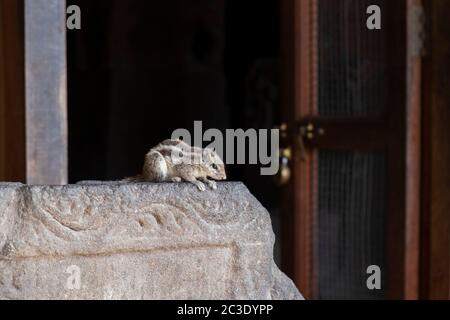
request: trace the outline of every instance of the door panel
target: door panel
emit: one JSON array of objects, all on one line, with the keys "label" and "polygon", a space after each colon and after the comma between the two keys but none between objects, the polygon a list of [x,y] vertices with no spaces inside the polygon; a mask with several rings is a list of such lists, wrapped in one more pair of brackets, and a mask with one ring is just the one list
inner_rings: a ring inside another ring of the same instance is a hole
[{"label": "door panel", "polygon": [[[366,283],[368,266],[376,265],[386,273],[385,262],[386,251],[384,246],[386,205],[385,193],[386,181],[386,162],[384,150],[385,139],[379,135],[385,122],[383,116],[386,105],[385,77],[388,65],[386,48],[387,44],[386,28],[373,32],[366,28],[366,8],[374,4],[379,6],[382,13],[387,10],[384,0],[320,0],[316,2],[317,10],[317,32],[318,114],[311,121],[320,125],[324,131],[324,136],[328,136],[328,145],[320,144],[311,141],[311,148],[319,148],[318,167],[317,204],[317,238],[314,242],[319,246],[316,250],[318,258],[315,264],[315,271],[317,279],[317,297],[321,299],[373,299],[385,297],[383,283],[380,290],[368,290]],[[363,121],[372,115],[375,127],[371,137],[368,129],[371,125]],[[340,117],[342,126],[335,129],[336,135],[327,126],[336,123],[336,117]],[[376,147],[376,141],[381,152],[362,152],[358,150]],[[362,138],[358,146],[354,137],[359,129]],[[332,151],[343,147],[350,151]],[[320,124],[326,116],[328,122]],[[342,136],[343,132],[349,132],[348,136]]]},{"label": "door panel", "polygon": [[[418,118],[418,109],[410,105],[405,96],[413,83],[417,89],[420,78],[416,77],[413,82],[407,81],[410,65],[407,59],[411,23],[409,16],[414,0],[308,0],[302,1],[286,0],[282,2],[283,26],[282,60],[283,70],[283,118],[290,129],[292,146],[304,145],[307,149],[294,147],[291,184],[284,189],[286,203],[285,216],[285,268],[307,298],[352,299],[417,298],[418,268],[418,253],[417,203],[418,193],[416,173],[418,159],[414,155],[418,147],[416,139],[407,140],[407,135]],[[368,30],[366,26],[367,6],[376,4],[382,9],[382,30]],[[377,265],[381,271],[381,290],[369,290],[366,285],[367,267]],[[294,257],[286,257],[287,252],[292,252]]]},{"label": "door panel", "polygon": [[366,27],[366,10],[369,5],[378,5],[383,13],[386,8],[384,0],[318,0],[317,5],[317,30],[318,94],[318,113],[323,116],[335,116],[339,115],[352,116],[357,116],[383,113],[385,105],[385,83],[384,78],[387,66],[386,45],[386,28],[375,31],[369,31]]},{"label": "door panel", "polygon": [[385,285],[381,284],[382,290],[367,290],[366,283],[367,275],[365,271],[369,265],[378,265],[381,270],[385,270],[385,256],[384,239],[385,235],[384,220],[386,209],[385,187],[386,163],[384,155],[380,153],[320,151],[318,163],[318,193],[317,197],[318,209],[317,237],[318,267],[318,298],[325,299],[367,298],[368,299],[383,298]]}]

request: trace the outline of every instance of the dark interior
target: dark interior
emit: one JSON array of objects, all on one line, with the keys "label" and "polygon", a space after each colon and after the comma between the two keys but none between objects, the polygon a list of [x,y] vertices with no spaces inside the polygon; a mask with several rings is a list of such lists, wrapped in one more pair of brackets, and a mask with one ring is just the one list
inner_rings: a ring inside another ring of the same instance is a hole
[{"label": "dark interior", "polygon": [[[67,4],[76,4],[83,8],[83,28],[76,32],[68,31],[69,137],[69,182],[74,183],[81,180],[117,180],[140,172],[145,154],[150,148],[166,138],[177,128],[185,128],[192,132],[194,120],[203,120],[203,130],[210,128],[243,128],[270,129],[277,124],[279,65],[278,59],[280,43],[278,1],[174,0],[170,1],[122,0],[70,0]],[[227,172],[229,180],[243,181],[261,202],[278,218],[278,192],[271,176],[260,176],[258,165],[228,165]]]}]

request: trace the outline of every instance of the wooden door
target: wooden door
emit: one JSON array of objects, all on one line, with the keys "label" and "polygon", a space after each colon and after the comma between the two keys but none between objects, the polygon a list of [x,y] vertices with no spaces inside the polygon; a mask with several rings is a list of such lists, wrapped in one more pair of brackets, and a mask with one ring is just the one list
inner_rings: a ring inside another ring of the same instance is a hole
[{"label": "wooden door", "polygon": [[[419,1],[355,0],[287,0],[282,2],[282,44],[284,121],[288,124],[292,146],[296,145],[301,137],[306,148],[304,159],[297,154],[302,151],[296,148],[297,156],[292,165],[293,174],[290,184],[284,188],[285,207],[284,214],[285,230],[283,260],[285,268],[307,298],[336,299],[359,299],[418,298],[419,192],[420,162],[420,26],[421,5]],[[382,30],[369,30],[366,26],[369,5],[377,5],[381,8]],[[369,290],[366,283],[369,276],[367,268],[374,265],[380,268],[381,289]]]},{"label": "wooden door", "polygon": [[423,142],[423,159],[422,170],[423,184],[422,193],[423,199],[422,206],[421,235],[422,244],[421,261],[422,272],[421,283],[421,298],[430,299],[450,299],[450,186],[450,149],[449,145],[450,135],[449,123],[450,119],[450,91],[448,87],[450,70],[450,25],[447,20],[450,13],[450,1],[424,1],[427,10],[428,42],[427,51],[424,60]]},{"label": "wooden door", "polygon": [[0,181],[16,181],[25,182],[25,123],[24,78],[23,11],[23,5],[22,1],[9,0],[0,0]]}]

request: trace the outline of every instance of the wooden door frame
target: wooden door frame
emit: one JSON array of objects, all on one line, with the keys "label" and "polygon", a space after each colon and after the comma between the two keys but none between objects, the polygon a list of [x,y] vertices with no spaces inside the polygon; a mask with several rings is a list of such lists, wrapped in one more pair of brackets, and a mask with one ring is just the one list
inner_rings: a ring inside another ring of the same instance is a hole
[{"label": "wooden door frame", "polygon": [[450,51],[448,15],[450,11],[450,5],[449,1],[424,1],[427,19],[427,50],[424,59],[423,104],[423,137],[422,192],[423,196],[422,211],[422,222],[421,287],[421,299],[450,299],[450,191],[449,187],[450,175],[450,149],[449,145],[450,135],[449,125],[450,117],[450,91],[448,87],[448,79],[450,72]]},{"label": "wooden door frame", "polygon": [[[419,265],[420,176],[421,73],[420,56],[409,55],[409,45],[414,36],[409,34],[412,30],[407,27],[411,17],[410,12],[421,2],[417,0],[397,0],[387,2],[387,11],[384,27],[389,28],[387,89],[388,101],[386,107],[397,111],[389,113],[383,124],[376,118],[360,119],[357,124],[363,139],[349,139],[356,124],[349,119],[335,118],[322,120],[322,124],[335,135],[340,135],[340,146],[344,149],[383,149],[387,151],[387,173],[388,179],[386,228],[387,232],[386,245],[386,287],[387,299],[418,299]],[[308,118],[317,111],[317,26],[316,17],[318,0],[297,1],[293,0],[285,0],[281,2],[282,42],[281,46],[282,76],[283,117],[293,128],[298,121],[308,122]],[[317,185],[317,152],[311,152],[304,163],[294,165],[292,183],[286,187],[284,202],[289,203],[284,210],[285,232],[283,262],[285,269],[294,280],[306,298],[316,297],[318,292],[315,263],[313,234],[316,228],[315,213],[315,189]],[[314,141],[324,147],[328,144],[325,137]],[[368,144],[363,141],[373,141]]]},{"label": "wooden door frame", "polygon": [[407,37],[406,50],[407,67],[406,74],[406,124],[405,131],[406,137],[405,148],[405,166],[406,170],[405,183],[405,226],[406,230],[405,245],[406,250],[404,285],[404,290],[403,295],[405,299],[419,299],[420,295],[420,225],[421,221],[422,189],[421,169],[422,159],[422,113],[423,107],[422,92],[422,87],[423,47],[420,30],[424,26],[414,24],[422,22],[417,20],[417,14],[421,15],[425,14],[424,7],[424,0],[407,0],[406,6],[407,14],[406,33]]},{"label": "wooden door frame", "polygon": [[[314,42],[315,24],[311,19],[315,14],[317,0],[298,1],[294,0],[284,0],[280,1],[281,9],[281,51],[282,73],[281,85],[282,93],[282,118],[288,124],[288,128],[295,128],[296,122],[312,113],[317,106],[315,99],[317,90],[317,79],[315,79],[317,63],[313,60],[316,55],[316,46]],[[282,260],[283,268],[293,280],[307,299],[314,297],[317,292],[317,283],[313,276],[314,261],[313,242],[311,226],[314,225],[313,206],[315,202],[312,198],[314,195],[311,188],[307,188],[317,177],[315,163],[316,154],[309,154],[301,166],[294,164],[291,182],[283,191],[283,202],[285,206],[283,210],[283,239]],[[295,194],[300,188],[305,188],[300,198]],[[297,133],[291,132],[291,136]],[[303,214],[294,214],[299,212]]]},{"label": "wooden door frame", "polygon": [[19,0],[0,0],[0,181],[6,181],[25,182],[25,121],[24,80],[23,7],[23,2]]},{"label": "wooden door frame", "polygon": [[15,181],[33,184],[66,184],[68,175],[67,126],[66,26],[66,11],[65,0],[0,0],[0,160],[0,181]]}]

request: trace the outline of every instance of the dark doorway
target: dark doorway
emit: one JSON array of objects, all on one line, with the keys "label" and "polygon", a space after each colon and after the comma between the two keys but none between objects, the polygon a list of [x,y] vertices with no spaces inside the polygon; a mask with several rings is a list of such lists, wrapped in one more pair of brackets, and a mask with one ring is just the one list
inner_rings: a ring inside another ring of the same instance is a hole
[{"label": "dark doorway", "polygon": [[[279,61],[279,2],[272,0],[261,1],[181,0],[154,2],[143,0],[122,1],[118,0],[70,0],[69,4],[78,4],[82,12],[82,30],[68,32],[69,136],[69,179],[71,183],[83,180],[117,180],[140,173],[145,153],[153,146],[165,139],[177,128],[186,128],[192,132],[194,121],[203,121],[203,130],[210,128],[242,128],[269,129],[277,124]],[[258,165],[229,165],[227,169],[229,180],[242,180],[272,214],[275,227],[278,227],[278,190],[271,176],[261,176]]]}]

